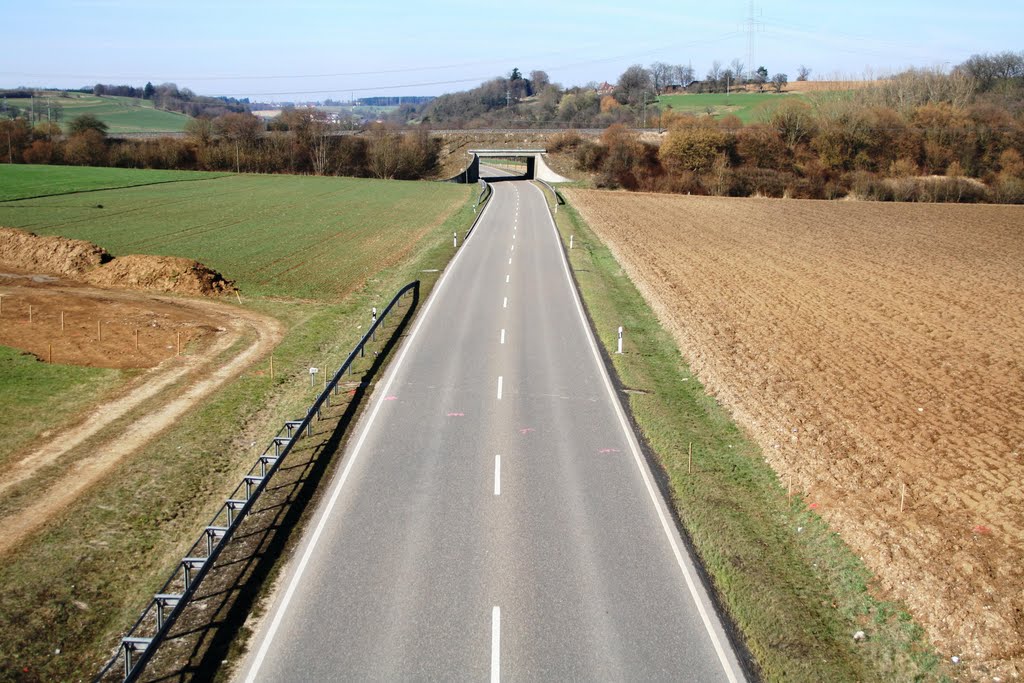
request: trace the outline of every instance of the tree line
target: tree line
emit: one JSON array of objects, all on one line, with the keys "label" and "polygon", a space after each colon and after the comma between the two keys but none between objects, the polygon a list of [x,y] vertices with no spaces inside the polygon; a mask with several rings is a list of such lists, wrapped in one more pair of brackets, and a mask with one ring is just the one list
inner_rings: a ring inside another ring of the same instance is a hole
[{"label": "tree line", "polygon": [[92,115],[81,115],[70,122],[67,133],[57,124],[45,122],[32,126],[23,118],[0,120],[0,159],[9,163],[55,164],[136,168],[331,175],[393,179],[420,179],[434,173],[441,143],[425,129],[403,131],[388,125],[376,124],[359,135],[341,135],[323,112],[312,109],[286,109],[268,132],[263,121],[247,112],[228,112],[216,117],[200,117],[188,121],[185,138],[166,136],[148,139],[112,139],[107,136],[107,125]]},{"label": "tree line", "polygon": [[911,70],[874,88],[827,99],[804,101],[792,99],[773,109],[763,122],[746,125],[733,115],[718,119],[665,112],[658,122],[669,131],[659,144],[642,140],[637,132],[620,125],[610,126],[596,142],[570,132],[557,135],[547,148],[573,153],[576,169],[591,173],[599,187],[726,196],[753,196],[831,199],[849,196],[878,200],[1024,203],[1024,108],[1007,106],[1007,102],[1022,102],[1013,92],[1024,84],[1005,83],[987,92],[998,92],[997,97],[980,96],[962,71],[944,74],[931,70]]}]

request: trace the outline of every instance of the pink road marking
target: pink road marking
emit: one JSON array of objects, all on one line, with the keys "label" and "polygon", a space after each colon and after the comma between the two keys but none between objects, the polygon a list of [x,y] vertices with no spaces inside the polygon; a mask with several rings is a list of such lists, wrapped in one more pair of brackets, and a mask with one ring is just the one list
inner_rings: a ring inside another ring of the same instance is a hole
[{"label": "pink road marking", "polygon": [[446,414],[449,417],[460,417],[464,416],[464,412],[450,412]]}]

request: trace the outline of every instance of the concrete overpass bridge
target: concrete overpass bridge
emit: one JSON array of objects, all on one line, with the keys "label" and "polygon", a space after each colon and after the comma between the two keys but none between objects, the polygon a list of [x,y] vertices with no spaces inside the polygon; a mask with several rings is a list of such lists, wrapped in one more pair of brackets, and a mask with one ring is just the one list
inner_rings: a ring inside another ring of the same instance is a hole
[{"label": "concrete overpass bridge", "polygon": [[525,173],[518,177],[526,179],[539,179],[550,183],[569,182],[569,179],[563,177],[551,170],[544,159],[545,149],[479,149],[466,151],[473,157],[464,171],[449,181],[459,183],[476,183],[480,178],[480,171],[481,159],[520,159],[524,161],[526,166]]}]

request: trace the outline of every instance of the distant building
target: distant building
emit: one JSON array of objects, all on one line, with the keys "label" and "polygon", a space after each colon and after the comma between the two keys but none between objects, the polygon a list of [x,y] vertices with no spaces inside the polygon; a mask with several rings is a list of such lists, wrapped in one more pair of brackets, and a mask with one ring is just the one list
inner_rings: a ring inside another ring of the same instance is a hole
[{"label": "distant building", "polygon": [[598,86],[597,91],[598,94],[603,96],[606,95],[611,95],[614,91],[615,87],[607,82],[603,82]]}]

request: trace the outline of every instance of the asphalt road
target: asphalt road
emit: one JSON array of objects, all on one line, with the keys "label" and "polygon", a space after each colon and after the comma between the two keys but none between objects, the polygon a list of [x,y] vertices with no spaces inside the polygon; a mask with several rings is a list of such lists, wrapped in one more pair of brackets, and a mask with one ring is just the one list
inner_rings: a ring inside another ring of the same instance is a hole
[{"label": "asphalt road", "polygon": [[500,182],[478,226],[448,268],[395,362],[382,380],[322,504],[283,580],[273,605],[254,638],[240,678],[259,681],[334,680],[743,680],[742,672],[655,488],[612,390],[581,312],[541,190],[526,182]]}]

